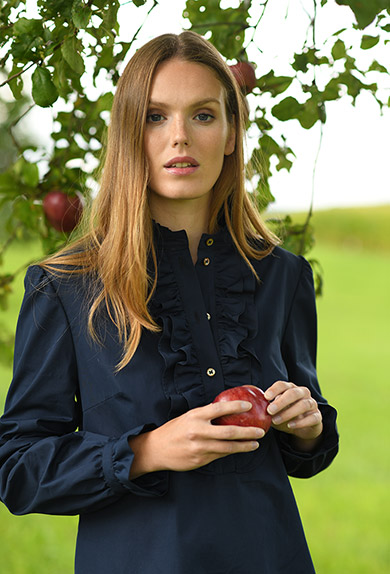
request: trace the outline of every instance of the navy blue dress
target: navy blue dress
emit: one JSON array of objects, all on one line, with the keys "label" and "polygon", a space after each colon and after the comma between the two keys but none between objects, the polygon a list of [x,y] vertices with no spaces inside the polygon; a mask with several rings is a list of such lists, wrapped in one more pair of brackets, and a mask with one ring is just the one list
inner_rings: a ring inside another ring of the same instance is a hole
[{"label": "navy blue dress", "polygon": [[[100,318],[102,346],[92,343],[85,326],[88,309],[88,281],[80,277],[55,278],[36,265],[28,270],[25,282],[26,291],[17,328],[14,376],[0,423],[0,498],[14,514],[36,513],[80,515],[75,567],[78,574],[310,574],[314,572],[288,476],[309,477],[328,467],[337,452],[336,412],[320,394],[315,367],[316,343],[316,316],[311,267],[305,260],[279,248],[259,262],[252,261],[261,281],[257,281],[235,248],[227,229],[201,238],[196,266],[192,263],[185,231],[173,232],[156,225],[156,243],[158,255],[158,284],[150,310],[163,329],[158,335],[145,331],[132,361],[117,374],[114,369],[122,354],[114,326],[102,312]],[[323,439],[314,452],[304,454],[293,449],[288,435],[271,429],[255,452],[231,455],[190,472],[154,472],[129,481],[133,455],[127,439],[158,426],[192,408],[208,404],[222,389],[248,383],[265,389],[279,378],[309,387],[322,412],[324,421]]]}]

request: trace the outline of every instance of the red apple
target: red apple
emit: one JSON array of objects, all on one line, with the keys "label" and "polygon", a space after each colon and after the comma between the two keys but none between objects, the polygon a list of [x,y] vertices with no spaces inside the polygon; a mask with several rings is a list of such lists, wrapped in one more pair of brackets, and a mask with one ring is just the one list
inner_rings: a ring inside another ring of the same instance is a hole
[{"label": "red apple", "polygon": [[59,231],[66,232],[72,231],[76,226],[81,216],[83,208],[80,198],[77,195],[71,196],[59,190],[52,190],[43,198],[43,209],[48,221],[52,227]]},{"label": "red apple", "polygon": [[263,428],[266,433],[270,429],[272,417],[268,414],[267,409],[269,402],[265,397],[263,391],[258,387],[251,385],[243,385],[227,389],[222,392],[215,398],[213,402],[240,400],[248,401],[252,403],[252,408],[248,411],[238,414],[227,415],[214,419],[213,423],[220,425],[255,426]]},{"label": "red apple", "polygon": [[243,61],[233,65],[229,66],[240,87],[242,91],[246,94],[250,93],[255,88],[257,81],[255,73],[255,67],[249,62]]}]

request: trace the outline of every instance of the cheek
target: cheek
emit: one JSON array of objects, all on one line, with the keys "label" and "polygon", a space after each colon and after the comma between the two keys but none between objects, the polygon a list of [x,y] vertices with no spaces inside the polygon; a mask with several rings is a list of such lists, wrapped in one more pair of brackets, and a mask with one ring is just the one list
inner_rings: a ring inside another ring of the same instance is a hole
[{"label": "cheek", "polygon": [[211,157],[216,158],[223,158],[227,139],[226,132],[221,133],[219,130],[216,134],[211,134],[205,143],[205,150],[207,147],[207,155],[211,158]]}]

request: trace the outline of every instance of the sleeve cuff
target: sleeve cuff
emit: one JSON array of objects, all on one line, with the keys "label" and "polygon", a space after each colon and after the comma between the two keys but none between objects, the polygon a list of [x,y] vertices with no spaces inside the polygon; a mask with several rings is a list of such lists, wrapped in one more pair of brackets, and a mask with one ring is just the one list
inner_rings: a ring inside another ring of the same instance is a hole
[{"label": "sleeve cuff", "polygon": [[336,424],[336,418],[337,414],[334,408],[327,404],[318,404],[322,413],[324,425],[321,440],[315,448],[309,452],[300,451],[293,447],[293,437],[285,433],[278,433],[278,439],[279,445],[286,468],[289,475],[302,478],[310,477],[314,475],[328,467],[338,452],[338,434]]},{"label": "sleeve cuff", "polygon": [[122,435],[119,439],[108,442],[105,446],[103,452],[103,471],[106,482],[110,489],[119,494],[133,493],[140,496],[151,497],[156,497],[163,496],[168,490],[168,471],[162,471],[146,474],[133,480],[129,479],[130,471],[134,458],[134,454],[130,447],[128,442],[130,438],[153,429],[154,425],[141,425]]}]

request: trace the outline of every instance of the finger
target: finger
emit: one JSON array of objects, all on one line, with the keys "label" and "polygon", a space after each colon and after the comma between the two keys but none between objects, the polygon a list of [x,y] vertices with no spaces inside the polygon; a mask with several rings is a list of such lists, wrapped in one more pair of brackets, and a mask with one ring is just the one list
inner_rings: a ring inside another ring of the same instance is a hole
[{"label": "finger", "polygon": [[242,452],[251,452],[255,450],[259,447],[259,443],[255,440],[247,441],[210,441],[209,448],[210,454],[217,455],[221,457]]},{"label": "finger", "polygon": [[297,402],[302,400],[311,398],[310,392],[308,388],[294,385],[287,388],[283,394],[277,396],[271,404],[267,408],[268,413],[272,416],[278,413],[292,405]]},{"label": "finger", "polygon": [[210,431],[210,435],[213,439],[224,440],[237,441],[256,440],[264,437],[265,432],[262,428],[258,427],[246,427],[235,425],[212,425],[212,429]]},{"label": "finger", "polygon": [[208,420],[212,420],[221,416],[232,414],[237,414],[248,411],[252,408],[252,404],[248,401],[238,401],[222,401],[215,403],[210,404],[195,410],[200,411],[203,417]]},{"label": "finger", "polygon": [[285,392],[287,389],[295,387],[294,383],[279,380],[275,382],[265,391],[265,398],[270,401],[274,400],[277,396]]},{"label": "finger", "polygon": [[304,416],[308,413],[314,412],[318,410],[318,406],[316,401],[313,398],[309,397],[297,401],[290,406],[282,410],[274,411],[277,413],[272,416],[272,422],[275,424],[281,424],[289,421],[295,418],[300,416]]},{"label": "finger", "polygon": [[322,423],[322,414],[318,409],[317,411],[311,412],[304,416],[298,417],[288,422],[287,427],[291,429],[301,429],[314,427]]}]

